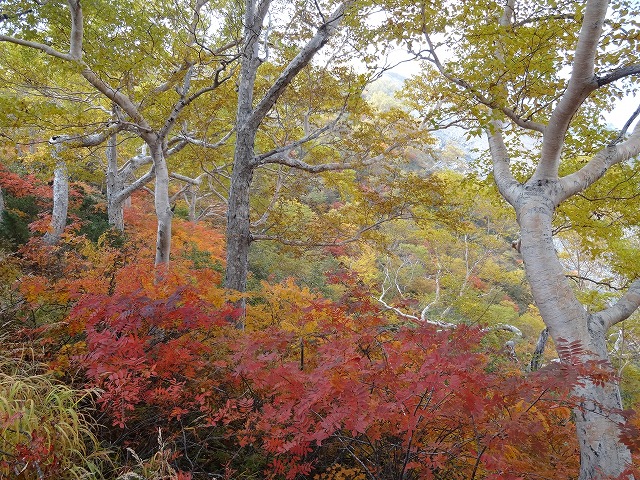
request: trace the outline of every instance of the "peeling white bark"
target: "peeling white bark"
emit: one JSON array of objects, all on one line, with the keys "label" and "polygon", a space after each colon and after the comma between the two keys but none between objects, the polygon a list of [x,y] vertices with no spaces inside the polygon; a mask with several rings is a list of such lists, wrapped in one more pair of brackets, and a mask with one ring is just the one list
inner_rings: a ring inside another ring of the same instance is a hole
[{"label": "peeling white bark", "polygon": [[[562,193],[559,181],[536,181],[532,179],[518,188],[519,194],[515,205],[518,222],[521,228],[521,242],[520,251],[524,262],[526,275],[536,304],[553,340],[556,345],[579,344],[583,352],[576,358],[567,357],[563,349],[558,350],[562,361],[569,362],[581,361],[586,362],[593,361],[608,362],[605,337],[608,319],[621,317],[620,311],[627,313],[635,302],[640,302],[640,296],[636,290],[624,297],[617,306],[595,315],[590,314],[577,299],[565,275],[564,270],[553,245],[552,230],[552,217],[558,199]],[[582,383],[574,388],[573,395],[579,405],[575,410],[577,431],[581,454],[581,467],[580,480],[599,479],[598,472],[603,472],[606,478],[615,478],[631,464],[630,452],[619,439],[619,425],[624,419],[617,413],[621,408],[618,386],[613,380],[602,385],[585,378]]]}]

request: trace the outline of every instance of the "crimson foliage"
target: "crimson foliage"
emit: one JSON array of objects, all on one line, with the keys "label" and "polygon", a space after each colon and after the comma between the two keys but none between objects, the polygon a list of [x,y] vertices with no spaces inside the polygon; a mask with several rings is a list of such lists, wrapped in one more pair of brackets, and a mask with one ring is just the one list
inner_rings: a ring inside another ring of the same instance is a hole
[{"label": "crimson foliage", "polygon": [[565,365],[526,376],[503,356],[483,352],[481,328],[462,326],[454,330],[438,330],[431,326],[390,326],[362,292],[355,287],[341,303],[319,299],[305,306],[303,322],[317,322],[314,332],[301,334],[273,326],[260,331],[240,332],[228,326],[228,320],[238,312],[198,300],[184,288],[165,298],[150,298],[142,294],[85,296],[70,313],[75,329],[84,328],[87,352],[75,359],[84,367],[88,383],[103,390],[100,402],[119,428],[163,427],[182,454],[180,469],[198,472],[217,470],[231,479],[255,468],[268,478],[307,478],[337,463],[352,467],[368,478],[477,478],[500,479],[535,478],[573,477],[578,461],[565,396],[578,374]]}]

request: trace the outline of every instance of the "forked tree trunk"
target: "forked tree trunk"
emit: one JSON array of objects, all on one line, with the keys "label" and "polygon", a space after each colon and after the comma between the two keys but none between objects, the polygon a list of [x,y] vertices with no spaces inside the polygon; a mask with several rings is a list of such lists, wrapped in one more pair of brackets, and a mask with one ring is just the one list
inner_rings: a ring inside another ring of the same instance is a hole
[{"label": "forked tree trunk", "polygon": [[52,216],[50,224],[49,231],[43,236],[43,240],[46,244],[53,245],[59,242],[66,226],[69,200],[69,186],[68,173],[66,163],[62,160],[58,160],[54,171],[53,188],[53,203]]},{"label": "forked tree trunk", "polygon": [[250,205],[250,188],[254,170],[257,166],[254,151],[255,136],[262,121],[295,77],[310,61],[336,31],[351,1],[342,2],[318,29],[316,33],[282,71],[277,79],[272,83],[264,96],[254,105],[254,89],[258,69],[263,62],[259,54],[259,43],[263,28],[263,22],[268,12],[271,0],[246,0],[244,18],[244,39],[238,88],[238,103],[236,121],[236,142],[228,205],[226,238],[227,244],[227,262],[224,287],[242,292],[246,290],[249,248],[251,241],[249,209]]},{"label": "forked tree trunk", "polygon": [[[556,345],[560,347],[564,344],[579,344],[583,352],[578,354],[576,358],[567,358],[567,354],[561,347],[559,351],[562,361],[578,360],[582,363],[593,361],[609,362],[606,346],[606,326],[595,316],[591,315],[577,299],[567,279],[554,247],[552,235],[553,195],[554,182],[547,182],[543,185],[528,185],[515,206],[521,230],[521,252],[534,299]],[[618,385],[614,380],[598,386],[589,379],[584,379],[584,384],[575,388],[573,393],[578,405],[574,410],[581,455],[580,480],[605,479],[617,478],[631,463],[630,451],[619,439],[619,425],[623,420],[619,414],[621,407]]]}]

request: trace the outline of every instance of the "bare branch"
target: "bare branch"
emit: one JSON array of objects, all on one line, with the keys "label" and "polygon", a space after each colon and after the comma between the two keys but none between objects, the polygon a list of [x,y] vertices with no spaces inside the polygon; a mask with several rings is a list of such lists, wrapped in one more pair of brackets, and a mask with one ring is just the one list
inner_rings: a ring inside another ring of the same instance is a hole
[{"label": "bare branch", "polygon": [[623,141],[628,129],[636,118],[640,115],[640,105],[633,114],[632,114],[623,127],[620,133],[616,139],[609,144],[611,145],[615,145]]},{"label": "bare branch", "polygon": [[341,117],[344,111],[344,108],[333,121],[298,140],[290,143],[281,147],[276,148],[270,151],[256,156],[252,163],[255,166],[267,163],[279,163],[277,162],[270,162],[269,158],[285,152],[289,152],[308,142],[316,139],[324,133],[333,129]]},{"label": "bare branch", "polygon": [[63,144],[69,148],[73,148],[97,146],[107,140],[111,135],[120,131],[123,129],[123,125],[119,123],[112,123],[100,133],[73,135],[59,135],[51,137],[49,141],[50,144]]},{"label": "bare branch", "polygon": [[188,177],[177,173],[170,173],[169,175],[170,177],[187,183],[192,185],[199,186],[201,183],[202,179],[202,175],[199,176],[195,178]]},{"label": "bare branch", "polygon": [[481,330],[484,332],[489,332],[501,330],[510,332],[514,334],[519,337],[523,337],[522,331],[516,327],[512,325],[500,323],[495,325],[489,326]]},{"label": "bare branch", "polygon": [[74,61],[75,59],[69,54],[62,53],[51,47],[47,45],[35,42],[20,39],[9,36],[4,35],[0,35],[0,41],[11,43],[39,50],[51,56],[67,61]]},{"label": "bare branch", "polygon": [[620,79],[630,76],[640,74],[640,64],[634,64],[623,67],[618,68],[602,76],[597,76],[596,81],[598,87],[601,87]]},{"label": "bare branch", "polygon": [[604,310],[594,314],[594,319],[599,321],[603,325],[608,328],[627,319],[630,316],[640,307],[640,279],[633,282],[625,294],[613,305]]},{"label": "bare branch", "polygon": [[585,281],[592,283],[596,285],[604,286],[610,289],[615,290],[622,290],[622,288],[614,286],[611,282],[599,281],[586,277],[578,275],[570,274],[565,274],[566,277],[576,281],[580,280]]},{"label": "bare branch", "polygon": [[226,143],[227,141],[235,131],[235,129],[232,129],[219,140],[214,143],[210,143],[204,140],[197,139],[193,137],[186,133],[182,133],[178,136],[190,144],[191,144],[207,148],[218,148]]}]

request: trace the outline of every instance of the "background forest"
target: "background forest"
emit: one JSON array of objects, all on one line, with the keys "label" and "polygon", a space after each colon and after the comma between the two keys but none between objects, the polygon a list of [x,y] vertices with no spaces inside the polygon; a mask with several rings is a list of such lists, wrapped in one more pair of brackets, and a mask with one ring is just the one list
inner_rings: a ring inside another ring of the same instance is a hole
[{"label": "background forest", "polygon": [[[610,112],[637,92],[639,27],[632,2],[576,1],[365,2],[124,0],[8,1],[0,6],[0,475],[14,479],[399,479],[555,479],[638,478],[640,438],[640,354],[638,204],[639,109],[612,126]],[[408,79],[394,72],[410,59],[420,72]]]}]

